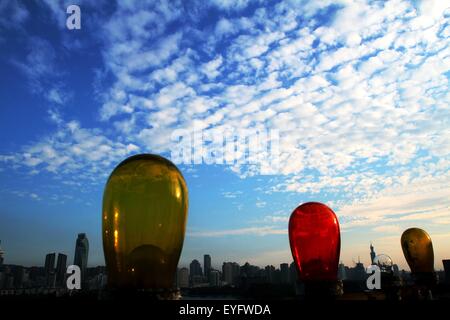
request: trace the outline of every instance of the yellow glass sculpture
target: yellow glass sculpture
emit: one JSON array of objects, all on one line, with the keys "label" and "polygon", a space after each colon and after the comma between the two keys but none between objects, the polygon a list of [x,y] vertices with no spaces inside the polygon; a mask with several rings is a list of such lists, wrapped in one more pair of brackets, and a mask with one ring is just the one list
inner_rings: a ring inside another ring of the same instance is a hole
[{"label": "yellow glass sculpture", "polygon": [[129,158],[120,163],[112,172],[105,187],[103,199],[102,228],[104,253],[108,274],[108,285],[112,288],[155,289],[167,289],[172,287],[175,273],[183,244],[187,219],[188,201],[188,193],[186,183],[181,173],[173,163],[160,156],[148,154],[141,154]]},{"label": "yellow glass sculpture", "polygon": [[401,239],[401,244],[404,255],[408,264],[410,268],[413,273],[434,273],[434,255],[432,243],[431,239],[427,232],[419,228],[410,228],[403,232]]}]

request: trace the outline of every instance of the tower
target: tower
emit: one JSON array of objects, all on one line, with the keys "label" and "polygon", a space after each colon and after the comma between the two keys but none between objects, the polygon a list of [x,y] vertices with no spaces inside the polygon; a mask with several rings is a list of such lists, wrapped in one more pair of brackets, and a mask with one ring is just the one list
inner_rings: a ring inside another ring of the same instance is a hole
[{"label": "tower", "polygon": [[80,268],[81,274],[81,280],[82,284],[85,283],[86,279],[86,272],[88,260],[89,247],[89,243],[85,233],[79,233],[76,241],[75,252],[74,261],[74,265],[76,265]]},{"label": "tower", "polygon": [[204,274],[206,279],[209,279],[209,274],[211,270],[211,256],[209,254],[205,254],[204,257]]},{"label": "tower", "polygon": [[46,255],[45,262],[45,267],[44,267],[46,275],[48,275],[54,272],[55,266],[55,253],[50,253]]},{"label": "tower", "polygon": [[56,269],[56,282],[58,286],[64,286],[64,281],[66,272],[67,262],[67,255],[60,253],[58,253]]},{"label": "tower", "polygon": [[46,286],[50,288],[54,287],[55,285],[55,253],[50,253],[46,255],[44,268],[45,272]]},{"label": "tower", "polygon": [[371,242],[370,247],[370,252],[371,262],[372,266],[374,264],[374,260],[376,256],[376,254],[374,250],[374,248]]},{"label": "tower", "polygon": [[203,282],[203,273],[201,265],[199,261],[195,259],[190,263],[190,279],[192,286],[194,286]]}]

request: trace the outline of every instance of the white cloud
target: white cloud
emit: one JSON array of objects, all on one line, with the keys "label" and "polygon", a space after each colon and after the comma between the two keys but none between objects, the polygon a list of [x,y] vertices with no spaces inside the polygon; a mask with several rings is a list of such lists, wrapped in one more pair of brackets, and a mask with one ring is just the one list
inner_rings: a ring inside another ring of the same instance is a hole
[{"label": "white cloud", "polygon": [[[393,183],[383,184],[383,188],[378,192],[371,192],[371,196],[365,198],[342,206],[338,209],[339,216],[346,220],[351,217],[347,223],[347,227],[362,225],[376,226],[379,228],[386,228],[385,224],[416,221],[420,221],[425,222],[429,225],[433,225],[433,221],[437,222],[442,218],[450,217],[450,190],[448,187],[450,184],[450,176],[448,173],[448,162],[443,171],[439,170],[432,172],[433,176],[429,173],[430,169],[422,171],[425,176],[415,177],[407,173],[399,177],[393,177]],[[436,226],[440,223],[434,223]]]},{"label": "white cloud", "polygon": [[201,70],[208,78],[209,79],[213,79],[217,77],[220,73],[218,69],[219,69],[222,64],[223,61],[222,56],[219,56],[214,59],[202,65]]},{"label": "white cloud", "polygon": [[89,180],[93,183],[100,183],[98,177],[105,177],[111,169],[125,157],[139,151],[139,147],[132,143],[120,142],[114,141],[101,134],[100,130],[82,128],[78,122],[74,121],[68,122],[61,122],[59,126],[56,134],[49,136],[37,143],[25,147],[23,153],[18,153],[11,160],[11,157],[6,159],[31,169],[36,172],[45,171],[61,175],[77,172],[76,177],[72,174],[67,177],[68,180],[79,181],[84,179]]},{"label": "white cloud", "polygon": [[232,236],[253,235],[261,236],[272,235],[280,235],[287,234],[287,230],[285,228],[281,229],[277,229],[271,226],[266,226],[264,227],[253,227],[233,229],[222,230],[202,231],[192,231],[187,233],[187,236],[192,237],[223,237]]},{"label": "white cloud", "polygon": [[[427,7],[423,2],[416,8],[404,1],[372,2],[361,1],[355,2],[339,1],[326,24],[314,18],[314,14],[336,3],[329,1],[312,2],[280,3],[268,8],[259,8],[250,16],[224,15],[205,30],[189,18],[193,15],[175,3],[120,3],[102,30],[104,37],[103,55],[107,71],[111,73],[112,84],[107,88],[100,114],[102,120],[114,130],[108,134],[79,126],[74,132],[83,131],[87,141],[76,141],[77,137],[66,128],[36,144],[37,151],[24,150],[27,155],[25,164],[31,167],[64,167],[70,171],[71,160],[65,158],[64,150],[94,162],[95,166],[106,161],[103,156],[87,154],[86,149],[96,144],[105,154],[126,149],[131,145],[154,152],[171,152],[170,136],[174,129],[220,128],[226,125],[238,129],[259,128],[277,129],[280,133],[280,167],[274,168],[263,156],[259,167],[234,164],[230,169],[243,178],[263,171],[283,176],[271,190],[317,194],[324,191],[343,195],[343,199],[373,200],[380,190],[391,190],[399,180],[414,181],[414,175],[407,177],[406,172],[414,168],[414,174],[421,179],[433,179],[440,175],[450,156],[448,95],[449,41],[444,35],[448,17],[442,14],[446,6]],[[42,50],[31,56],[22,70],[35,74],[48,72],[46,65],[33,69],[28,67],[42,57],[51,58],[56,54],[41,41]],[[43,153],[41,145],[49,145],[61,156],[59,165],[52,164],[53,158]],[[247,2],[236,2],[218,5],[227,11],[247,7]],[[168,27],[181,23],[180,17],[189,20],[189,28],[178,31]],[[54,102],[62,101],[61,90],[48,93]],[[63,126],[60,115],[53,120]],[[356,210],[356,202],[346,210]],[[426,15],[426,25],[419,21]],[[373,206],[373,216],[380,216]],[[417,194],[417,190],[409,189],[410,194]]]},{"label": "white cloud", "polygon": [[229,20],[225,18],[221,18],[217,23],[215,27],[215,32],[216,36],[220,37],[235,33],[238,32],[237,27],[234,23]]}]

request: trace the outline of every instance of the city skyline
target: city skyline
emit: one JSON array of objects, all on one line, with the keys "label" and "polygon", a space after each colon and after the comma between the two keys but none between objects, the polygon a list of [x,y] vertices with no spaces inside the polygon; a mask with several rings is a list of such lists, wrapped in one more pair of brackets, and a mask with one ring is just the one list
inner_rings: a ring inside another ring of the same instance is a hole
[{"label": "city skyline", "polygon": [[206,151],[199,163],[178,165],[190,191],[187,230],[180,264],[184,265],[208,252],[214,252],[215,258],[264,266],[291,259],[287,230],[289,216],[298,205],[311,201],[323,202],[336,212],[341,228],[341,260],[348,266],[359,259],[368,265],[367,246],[372,242],[380,253],[388,254],[402,269],[408,269],[400,245],[401,232],[413,226],[425,229],[433,240],[436,269],[442,269],[442,260],[450,257],[450,214],[449,9],[445,1],[256,1],[194,1],[188,6],[179,1],[80,2],[81,30],[69,30],[66,25],[68,1],[3,1],[0,6],[0,195],[0,233],[6,261],[23,265],[39,264],[48,252],[60,252],[74,258],[73,238],[82,232],[89,236],[89,266],[104,265],[101,231],[102,197],[106,180],[115,166],[129,156],[140,153],[155,153],[170,159],[178,145],[173,136],[178,131],[204,130],[205,136],[220,129],[277,131],[279,154],[274,160],[264,151],[249,159],[244,151],[234,163],[209,163]]},{"label": "city skyline", "polygon": [[[265,264],[255,264],[248,260],[236,262],[231,256],[225,258],[225,260],[220,260],[212,259],[211,254],[203,254],[203,265],[200,261],[198,257],[190,261],[180,261],[177,266],[177,270],[184,269],[191,270],[191,264],[194,262],[198,263],[199,269],[198,275],[201,275],[207,278],[208,274],[205,268],[205,259],[209,259],[208,266],[209,264],[209,271],[215,271],[220,270],[225,263],[238,263],[239,265],[250,264],[262,268],[270,266],[281,266],[282,264],[286,264],[290,265],[294,262],[292,257],[286,261],[281,260],[277,262],[264,265]],[[368,262],[360,256],[358,256],[357,260],[352,260],[350,264],[345,263],[342,259],[338,263],[350,267],[354,267],[361,263],[366,266],[373,264],[376,257],[380,255],[386,255],[386,253],[381,253],[377,254],[374,250],[373,242],[369,244],[367,254],[369,257]],[[55,262],[56,255],[55,251],[45,254],[45,263],[41,266],[47,269],[47,259],[51,254],[53,257],[53,263],[49,263],[54,265],[54,270],[61,270],[60,263],[60,258],[64,261],[64,265],[68,266],[67,254],[58,252],[58,260]],[[444,259],[440,261],[435,261],[435,271],[444,271],[444,260],[448,261],[450,259]],[[15,265],[22,266],[27,268],[32,267],[38,267],[42,264],[38,263],[29,265],[23,265],[7,262],[6,265]],[[399,267],[400,270],[404,270],[410,272],[410,268],[407,264],[405,269],[394,260],[392,260],[393,264]],[[105,264],[98,264],[90,265],[88,264],[86,268],[90,268],[105,267]],[[74,256],[73,263],[77,265],[82,269],[82,262],[75,263],[76,258]],[[1,258],[4,258],[5,251],[0,247]],[[440,262],[442,267],[436,267],[436,264]],[[82,233],[77,235],[80,235],[86,235]],[[88,261],[88,256],[86,258]]]},{"label": "city skyline", "polygon": [[[303,282],[298,280],[298,273],[294,262],[289,263],[283,262],[275,265],[256,266],[249,263],[241,264],[230,261],[223,261],[220,268],[211,268],[211,254],[203,254],[204,261],[203,265],[196,259],[192,260],[189,267],[178,266],[174,275],[173,285],[180,289],[201,289],[213,288],[216,294],[242,294],[251,287],[261,285],[267,290],[272,286],[278,290],[278,294],[290,296],[302,292]],[[4,294],[10,294],[17,289],[17,293],[26,292],[34,294],[56,292],[62,294],[67,291],[65,282],[68,276],[65,271],[66,255],[59,253],[58,260],[55,266],[56,253],[50,253],[45,256],[45,267],[29,267],[0,264],[0,287]],[[347,266],[340,262],[338,267],[337,278],[345,283],[349,292],[363,292],[366,288],[366,281],[370,274],[369,267],[359,261],[352,266]],[[371,244],[369,253],[373,260],[371,264],[377,265],[377,260],[380,256],[382,272],[395,278],[403,285],[410,285],[415,277],[410,272],[402,270],[395,264],[389,264],[389,258],[383,254],[377,255]],[[86,290],[104,290],[107,282],[108,272],[104,266],[86,268],[87,276],[82,287]],[[448,258],[445,262],[445,270],[436,270],[436,280],[441,284],[449,283],[450,268]],[[221,287],[225,288],[224,291],[216,291]],[[203,291],[204,295],[208,295],[208,291]],[[276,287],[278,284],[285,287]],[[234,288],[235,291],[228,291]]]},{"label": "city skyline", "polygon": [[[217,261],[208,253],[204,253],[203,258],[203,264],[197,259],[193,259],[188,266],[178,265],[172,277],[172,286],[181,290],[194,290],[193,292],[183,291],[185,296],[202,294],[205,298],[209,294],[237,296],[251,294],[252,290],[258,287],[268,294],[273,295],[273,289],[280,296],[293,296],[304,293],[306,282],[299,280],[299,274],[295,262],[280,261],[275,264],[263,266],[254,265],[248,262],[242,264],[229,259],[222,261]],[[67,263],[67,255],[58,252],[56,261],[56,252],[45,254],[45,265],[40,267],[36,266],[30,267],[3,263],[3,251],[0,246],[0,293],[5,295],[18,294],[46,294],[53,293],[59,295],[67,293],[66,285],[70,272],[66,271]],[[386,254],[377,254],[372,242],[368,248],[371,263],[366,266],[359,260],[350,266],[339,261],[336,275],[349,293],[363,292],[368,285],[366,281],[372,272],[370,265],[378,265],[386,279],[391,279],[398,287],[411,285],[417,275],[408,271],[402,270]],[[81,271],[81,286],[84,291],[100,291],[105,290],[108,280],[108,266],[85,267],[88,259],[88,241],[85,233],[79,233],[75,243],[75,260]],[[449,283],[450,266],[450,260],[446,258],[443,262],[445,270],[437,270],[433,271],[436,282],[442,285]]]}]

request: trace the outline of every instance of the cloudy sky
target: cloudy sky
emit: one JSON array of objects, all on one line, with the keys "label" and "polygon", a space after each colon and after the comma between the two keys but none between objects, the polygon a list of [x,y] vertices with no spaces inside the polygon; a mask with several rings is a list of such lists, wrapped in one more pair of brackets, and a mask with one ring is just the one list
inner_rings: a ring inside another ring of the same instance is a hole
[{"label": "cloudy sky", "polygon": [[261,266],[291,261],[286,223],[292,210],[305,201],[319,201],[328,204],[338,215],[342,233],[341,260],[350,265],[359,258],[366,264],[369,260],[368,246],[373,241],[377,252],[389,254],[401,267],[406,268],[399,241],[402,230],[412,226],[425,228],[433,238],[437,268],[442,268],[441,259],[450,257],[450,116],[449,103],[450,35],[450,9],[447,1],[288,1],[278,2],[237,0],[148,2],[72,1],[81,7],[81,30],[67,30],[66,23],[68,1],[11,1],[0,1],[0,235],[7,263],[43,265],[46,252],[66,252],[72,260],[77,232],[86,232],[91,244],[90,265],[104,264],[101,242],[101,204],[103,188],[109,173],[123,158],[138,153],[157,153],[170,158],[176,143],[172,137],[175,130],[207,130],[224,128],[274,130],[280,133],[278,166],[273,166],[269,157],[260,157],[256,163],[241,161],[225,164],[179,164],[189,188],[190,202],[187,232],[181,265],[210,252],[216,267],[224,261],[250,262]]}]

